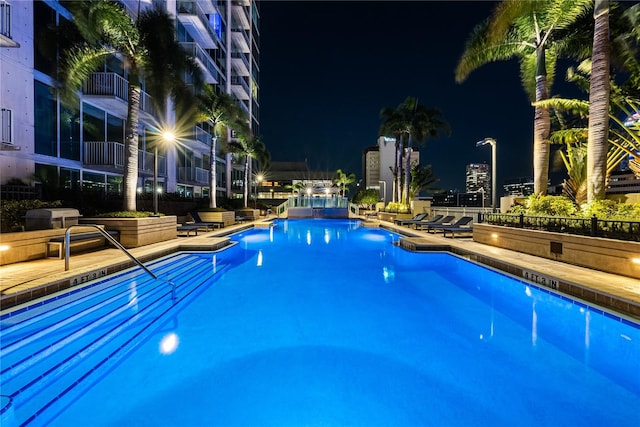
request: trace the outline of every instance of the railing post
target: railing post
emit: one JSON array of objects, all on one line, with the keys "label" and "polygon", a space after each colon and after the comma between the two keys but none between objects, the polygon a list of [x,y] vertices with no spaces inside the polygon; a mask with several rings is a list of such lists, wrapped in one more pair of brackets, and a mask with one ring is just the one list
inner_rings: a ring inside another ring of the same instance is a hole
[{"label": "railing post", "polygon": [[478,212],[477,215],[477,221],[478,223],[482,223],[484,218],[483,217],[483,216],[482,212]]},{"label": "railing post", "polygon": [[521,212],[519,216],[519,226],[520,228],[524,228],[524,213]]},{"label": "railing post", "polygon": [[598,225],[597,226],[598,220],[595,214],[594,214],[591,219],[591,235],[592,237],[597,235],[597,231]]}]

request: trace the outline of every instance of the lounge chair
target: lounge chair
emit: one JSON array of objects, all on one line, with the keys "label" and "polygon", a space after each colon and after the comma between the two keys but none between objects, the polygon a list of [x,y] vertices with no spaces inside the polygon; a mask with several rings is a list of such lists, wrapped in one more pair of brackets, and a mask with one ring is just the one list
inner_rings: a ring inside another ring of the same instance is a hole
[{"label": "lounge chair", "polygon": [[420,221],[424,219],[428,214],[426,213],[420,213],[409,219],[395,219],[394,222],[397,225],[404,225],[409,222],[412,221]]},{"label": "lounge chair", "polygon": [[436,233],[439,231],[442,231],[444,235],[444,230],[451,231],[451,230],[460,228],[465,226],[473,220],[473,217],[468,216],[464,216],[460,218],[455,222],[449,225],[436,225],[431,227],[426,231]]},{"label": "lounge chair", "polygon": [[443,218],[444,216],[438,214],[428,219],[424,218],[421,220],[409,220],[405,221],[405,225],[409,226],[410,228],[413,224],[417,230],[418,225],[422,224],[431,223],[436,223],[440,222]]},{"label": "lounge chair", "polygon": [[198,227],[207,230],[212,230],[216,228],[222,228],[224,223],[218,222],[208,222],[202,221],[199,215],[196,211],[190,211],[190,215],[194,221],[194,222],[186,224],[185,225],[197,226]]},{"label": "lounge chair", "polygon": [[428,230],[432,226],[437,226],[442,225],[449,224],[455,219],[455,215],[450,215],[444,216],[440,215],[439,214],[440,218],[430,221],[424,221],[412,223],[415,227],[416,230]]},{"label": "lounge chair", "polygon": [[[471,226],[458,227],[454,227],[450,226],[452,227],[447,227],[442,229],[443,231],[443,236],[446,237],[455,238],[456,233],[457,234],[468,234],[473,232],[473,227]],[[446,236],[449,232],[450,236]]]}]

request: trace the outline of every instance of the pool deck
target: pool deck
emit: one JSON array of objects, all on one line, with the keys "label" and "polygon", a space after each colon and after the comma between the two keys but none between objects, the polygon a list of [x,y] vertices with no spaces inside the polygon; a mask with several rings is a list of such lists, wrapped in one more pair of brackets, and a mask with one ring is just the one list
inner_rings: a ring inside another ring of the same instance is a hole
[{"label": "pool deck", "polygon": [[[640,279],[611,274],[478,243],[469,238],[444,238],[441,234],[437,235],[396,226],[386,221],[366,221],[365,225],[396,230],[405,236],[399,245],[407,250],[426,251],[448,251],[519,277],[523,277],[533,282],[600,306],[613,313],[617,313],[636,322],[640,319]],[[113,247],[72,255],[69,261],[69,271],[65,271],[65,261],[55,258],[48,258],[0,266],[0,305],[3,311],[15,306],[132,266],[133,262],[120,250]],[[255,226],[268,225],[261,220],[236,225],[188,237],[180,237],[163,242],[131,249],[131,254],[143,262],[182,250],[214,250],[227,246],[229,239],[228,234]]]}]

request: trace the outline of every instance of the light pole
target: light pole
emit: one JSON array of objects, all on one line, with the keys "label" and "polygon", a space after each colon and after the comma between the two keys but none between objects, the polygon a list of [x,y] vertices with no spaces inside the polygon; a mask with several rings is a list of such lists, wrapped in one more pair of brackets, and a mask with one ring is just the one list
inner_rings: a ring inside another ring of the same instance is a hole
[{"label": "light pole", "polygon": [[[154,215],[158,217],[158,146],[159,140],[154,145],[154,167],[153,193],[153,203]],[[165,130],[162,134],[162,139],[167,142],[172,142],[175,138],[173,133]]]},{"label": "light pole", "polygon": [[496,174],[497,165],[496,162],[496,147],[497,143],[495,139],[491,138],[485,138],[482,140],[477,142],[476,147],[484,146],[488,144],[491,146],[492,158],[491,164],[492,180],[492,201],[491,205],[492,207],[492,211],[495,211],[497,207]]},{"label": "light pole", "polygon": [[256,183],[257,181],[256,187],[254,203],[254,209],[256,208],[257,204],[258,192],[258,188],[263,180],[264,178],[265,177],[261,174],[257,174],[256,177]]},{"label": "light pole", "polygon": [[383,201],[385,204],[386,206],[386,181],[382,180],[378,181],[379,184],[384,184],[382,188],[383,188]]}]

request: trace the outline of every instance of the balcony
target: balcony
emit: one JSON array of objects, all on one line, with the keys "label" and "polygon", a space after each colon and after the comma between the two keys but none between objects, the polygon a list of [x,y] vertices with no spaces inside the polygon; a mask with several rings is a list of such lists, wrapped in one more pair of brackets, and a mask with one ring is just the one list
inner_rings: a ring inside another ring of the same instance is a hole
[{"label": "balcony", "polygon": [[251,91],[249,85],[246,81],[246,79],[240,76],[232,76],[231,79],[232,90],[236,97],[240,100],[249,100]]},{"label": "balcony", "polygon": [[209,184],[209,172],[208,170],[196,167],[178,167],[178,181],[182,183],[195,184]]},{"label": "balcony", "polygon": [[[101,170],[119,172],[124,171],[125,153],[125,149],[124,144],[110,141],[89,141],[84,143],[83,165]],[[154,157],[153,153],[147,152],[142,150],[138,150],[138,162],[139,174],[153,174]],[[166,158],[163,156],[158,156],[158,174],[162,176],[166,175]]]},{"label": "balcony", "polygon": [[250,53],[249,40],[249,35],[246,31],[242,29],[235,28],[231,30],[232,40],[236,47],[236,50],[246,53]]},{"label": "balcony", "polygon": [[[127,117],[128,93],[129,84],[127,80],[115,73],[107,72],[100,72],[98,73],[92,73],[89,78],[83,85],[83,93],[85,98],[89,99],[99,107],[122,117]],[[140,111],[144,113],[149,117],[155,117],[155,112],[151,100],[153,99],[145,92],[141,90],[140,101]]]},{"label": "balcony", "polygon": [[231,52],[231,58],[232,66],[236,71],[237,74],[241,76],[250,76],[249,66],[250,67],[246,54],[239,52]]},{"label": "balcony", "polygon": [[11,34],[11,5],[5,0],[0,0],[0,47],[7,47],[16,48],[20,47],[20,44],[13,40]]},{"label": "balcony", "polygon": [[250,29],[250,23],[248,17],[248,9],[240,2],[234,2],[232,8],[232,15],[235,20],[238,24],[240,28],[242,28],[246,30]]},{"label": "balcony", "polygon": [[193,129],[193,139],[209,147],[211,144],[212,139],[212,135],[201,128],[197,126],[196,125]]},{"label": "balcony", "polygon": [[220,71],[212,58],[204,49],[194,42],[181,42],[180,44],[187,53],[189,55],[195,58],[203,72],[206,83],[211,84],[219,84],[219,79]]},{"label": "balcony", "polygon": [[206,49],[216,49],[220,43],[220,40],[211,26],[208,18],[198,1],[177,0],[178,19],[199,45]]}]

